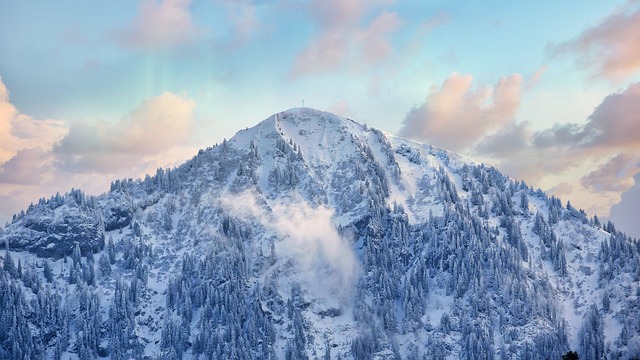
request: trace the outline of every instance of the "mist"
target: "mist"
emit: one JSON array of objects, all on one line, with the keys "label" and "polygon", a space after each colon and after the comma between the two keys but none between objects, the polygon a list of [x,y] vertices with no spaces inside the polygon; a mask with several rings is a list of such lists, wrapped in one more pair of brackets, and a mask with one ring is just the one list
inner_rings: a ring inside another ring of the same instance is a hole
[{"label": "mist", "polygon": [[316,297],[325,299],[331,302],[336,301],[342,305],[351,298],[361,271],[356,255],[349,241],[339,234],[333,220],[335,211],[323,206],[313,206],[303,199],[297,199],[292,202],[281,202],[269,205],[267,203],[257,204],[256,199],[257,194],[245,192],[232,197],[226,196],[221,199],[223,208],[234,216],[247,219],[254,218],[266,226],[268,231],[277,236],[275,247],[279,266],[290,264],[294,266],[295,274],[302,286]]}]

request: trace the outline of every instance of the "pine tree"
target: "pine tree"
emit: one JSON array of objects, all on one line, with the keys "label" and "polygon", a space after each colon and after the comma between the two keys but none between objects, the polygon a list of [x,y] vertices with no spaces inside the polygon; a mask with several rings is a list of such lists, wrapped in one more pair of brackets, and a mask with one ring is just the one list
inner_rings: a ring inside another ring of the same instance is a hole
[{"label": "pine tree", "polygon": [[108,255],[104,253],[100,255],[98,262],[99,270],[102,276],[104,277],[108,277],[111,273],[112,270],[110,261]]},{"label": "pine tree", "polygon": [[45,278],[49,283],[53,282],[53,274],[50,263],[49,261],[45,259],[44,262],[43,269],[43,273]]}]

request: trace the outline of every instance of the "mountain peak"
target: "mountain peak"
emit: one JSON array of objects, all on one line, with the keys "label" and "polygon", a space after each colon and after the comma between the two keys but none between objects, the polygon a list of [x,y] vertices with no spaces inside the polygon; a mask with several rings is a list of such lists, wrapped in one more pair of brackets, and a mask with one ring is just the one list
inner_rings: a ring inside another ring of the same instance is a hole
[{"label": "mountain peak", "polygon": [[585,358],[636,358],[640,331],[633,320],[640,318],[637,300],[640,248],[623,234],[537,190],[457,154],[387,134],[344,117],[311,108],[296,108],[277,113],[174,169],[160,170],[143,180],[115,180],[109,192],[93,198],[78,190],[33,204],[0,233],[0,244],[9,244],[0,269],[0,293],[11,299],[0,310],[0,318],[15,319],[12,327],[0,329],[0,339],[21,333],[20,340],[0,343],[0,358],[104,357],[121,358],[318,358],[370,359],[406,358],[560,358],[572,348]]}]

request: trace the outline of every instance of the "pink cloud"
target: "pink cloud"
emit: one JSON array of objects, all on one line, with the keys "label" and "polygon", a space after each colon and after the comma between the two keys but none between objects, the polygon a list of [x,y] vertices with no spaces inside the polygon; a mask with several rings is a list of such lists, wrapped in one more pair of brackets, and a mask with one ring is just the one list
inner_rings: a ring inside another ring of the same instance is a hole
[{"label": "pink cloud", "polygon": [[551,128],[537,134],[534,140],[537,147],[560,146],[580,147],[583,151],[587,150],[591,151],[612,150],[640,151],[640,100],[640,83],[635,83],[620,92],[608,95],[589,117],[585,124],[568,123],[564,124],[558,124]]},{"label": "pink cloud", "polygon": [[[516,173],[530,175],[526,169],[542,169],[546,173],[558,173],[577,166],[590,159],[600,162],[604,159],[614,161],[583,177],[583,185],[592,189],[598,188],[603,191],[621,192],[627,189],[635,172],[619,171],[640,157],[640,87],[640,83],[636,83],[621,91],[607,96],[594,110],[585,123],[581,124],[573,123],[559,124],[541,131],[533,131],[522,123],[516,127],[508,126],[492,136],[487,137],[474,149],[481,153],[501,158],[507,167],[529,164]],[[519,139],[520,147],[508,146],[515,139]]]},{"label": "pink cloud", "polygon": [[322,34],[318,37],[312,40],[304,50],[296,57],[292,70],[292,76],[296,77],[299,76],[322,72],[336,67],[346,59],[349,49],[348,41],[342,33],[338,31],[330,31]]},{"label": "pink cloud", "polygon": [[309,5],[309,11],[322,28],[338,29],[340,28],[344,29],[349,28],[358,23],[363,15],[373,6],[385,5],[388,2],[382,1],[350,0],[312,0]]},{"label": "pink cloud", "polygon": [[0,166],[0,183],[6,184],[35,185],[42,183],[52,170],[52,157],[50,153],[38,147],[33,148],[27,148],[19,150],[11,159]]},{"label": "pink cloud", "polygon": [[327,111],[338,115],[348,117],[346,116],[355,117],[353,111],[347,102],[343,100],[341,100],[331,105],[327,108]]},{"label": "pink cloud", "polygon": [[589,189],[597,191],[624,192],[631,188],[634,184],[633,176],[640,171],[636,164],[640,161],[638,157],[625,154],[618,154],[605,163],[600,165],[597,169],[584,176],[581,180],[582,185]]},{"label": "pink cloud", "polygon": [[537,69],[531,77],[527,82],[525,86],[525,90],[530,90],[535,87],[544,74],[547,70],[547,67],[548,66],[544,65]]},{"label": "pink cloud", "polygon": [[446,23],[450,21],[450,15],[444,12],[440,12],[433,16],[423,21],[421,25],[417,34],[420,36],[425,36],[430,32],[436,27]]},{"label": "pink cloud", "polygon": [[140,6],[138,14],[131,24],[124,29],[118,30],[114,33],[115,37],[122,46],[130,48],[139,48],[149,50],[153,50],[169,48],[190,42],[194,40],[198,33],[198,29],[192,19],[189,9],[191,0],[143,0]]},{"label": "pink cloud", "polygon": [[[633,185],[633,177],[638,171],[637,165],[640,156],[640,84],[631,84],[628,88],[605,97],[584,123],[573,123],[559,124],[544,130],[534,130],[530,123],[516,120],[521,97],[522,79],[519,75],[513,75],[502,79],[492,87],[474,87],[473,77],[453,74],[441,86],[432,88],[424,103],[408,112],[399,134],[453,150],[467,153],[480,160],[487,160],[511,176],[535,183],[551,175],[569,174],[576,171],[584,172],[572,175],[582,178],[574,184],[582,194],[590,192],[610,202],[605,205],[599,204],[599,211],[608,211],[611,201]],[[589,172],[582,170],[587,163],[603,164]],[[569,189],[565,188],[552,189],[560,193]]]},{"label": "pink cloud", "polygon": [[[306,9],[316,25],[316,32],[305,48],[295,58],[290,74],[295,77],[328,71],[343,67],[357,67],[363,62],[370,64],[379,63],[390,56],[393,48],[389,38],[401,28],[402,21],[396,13],[378,9],[390,4],[388,1],[341,0],[313,0]],[[377,15],[367,23],[363,24],[363,20],[370,12]]]},{"label": "pink cloud", "polygon": [[396,13],[384,11],[373,20],[359,35],[362,40],[360,41],[362,48],[362,56],[368,63],[376,63],[388,57],[392,51],[392,47],[389,38],[390,35],[394,33],[400,28],[402,21]]},{"label": "pink cloud", "polygon": [[59,164],[69,170],[76,172],[92,171],[109,172],[115,169],[130,167],[143,157],[165,152],[172,147],[187,143],[193,132],[194,126],[194,120],[193,113],[196,105],[195,101],[167,92],[159,96],[144,100],[139,106],[117,122],[111,123],[100,121],[93,124],[81,123],[73,124],[70,128],[69,134],[58,143],[54,148]]},{"label": "pink cloud", "polygon": [[62,121],[50,120],[37,120],[20,113],[10,101],[9,92],[0,77],[0,164],[8,160],[20,150],[25,148],[40,147],[45,149],[49,149],[67,133],[67,129]]},{"label": "pink cloud", "polygon": [[571,194],[573,190],[573,186],[570,184],[566,182],[562,182],[547,190],[547,192],[554,195],[558,197],[566,196]]},{"label": "pink cloud", "polygon": [[455,73],[445,80],[441,87],[432,89],[423,104],[409,112],[404,121],[400,134],[457,151],[461,151],[474,145],[478,140],[505,125],[513,121],[520,104],[522,77],[516,74],[501,79],[492,87],[483,87],[473,88],[473,77],[469,75],[465,76]]},{"label": "pink cloud", "polygon": [[578,56],[578,63],[591,69],[596,76],[601,76],[610,80],[616,81],[624,79],[640,71],[640,8],[633,9],[633,2],[628,2],[626,7],[620,9],[606,17],[598,24],[589,28],[574,39],[551,47],[552,54],[574,54]]},{"label": "pink cloud", "polygon": [[615,148],[624,147],[640,151],[640,83],[636,83],[628,86],[629,87],[621,92],[612,94],[606,97],[590,117],[584,131],[586,146],[591,146]]},{"label": "pink cloud", "polygon": [[20,113],[10,101],[8,91],[0,79],[0,200],[0,219],[6,219],[39,197],[67,191],[73,187],[79,187],[90,193],[99,193],[107,190],[110,182],[116,178],[138,176],[154,172],[157,167],[174,166],[189,158],[198,150],[190,143],[194,128],[194,118],[195,102],[183,96],[167,93],[145,100],[127,115],[115,122],[75,123],[68,124],[61,121],[50,120],[40,121]]}]

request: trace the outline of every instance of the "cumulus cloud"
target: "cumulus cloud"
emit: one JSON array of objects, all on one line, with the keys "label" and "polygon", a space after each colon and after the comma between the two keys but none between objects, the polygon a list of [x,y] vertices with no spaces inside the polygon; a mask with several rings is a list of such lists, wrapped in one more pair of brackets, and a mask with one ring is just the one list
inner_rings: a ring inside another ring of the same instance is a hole
[{"label": "cumulus cloud", "polygon": [[586,150],[593,149],[624,149],[640,151],[640,125],[640,83],[630,84],[624,91],[609,95],[598,105],[585,124],[578,124],[572,123],[560,124],[536,134],[535,143],[537,147],[566,146],[578,147]]},{"label": "cumulus cloud", "polygon": [[572,193],[573,189],[573,185],[570,184],[566,182],[562,182],[548,189],[547,192],[556,196],[556,197],[560,197],[564,196],[569,195]]},{"label": "cumulus cloud", "polygon": [[640,239],[640,223],[638,220],[638,214],[640,214],[639,203],[640,205],[640,173],[635,175],[634,184],[629,190],[622,195],[620,202],[612,206],[610,215],[610,219],[614,222],[618,228],[626,232],[630,235]]},{"label": "cumulus cloud", "polygon": [[515,74],[501,79],[492,87],[473,87],[473,77],[469,75],[461,75],[454,73],[438,88],[433,88],[422,105],[411,110],[406,116],[399,134],[457,151],[468,149],[483,137],[512,122],[520,105],[520,100],[522,84],[522,76]]},{"label": "cumulus cloud", "polygon": [[[621,91],[607,96],[588,118],[585,123],[573,123],[557,124],[547,129],[534,132],[526,122],[509,123],[501,130],[484,138],[472,149],[478,153],[498,158],[508,167],[515,168],[522,167],[514,175],[528,178],[538,172],[538,178],[544,173],[558,173],[579,165],[589,158],[599,163],[604,159],[611,159],[617,163],[606,165],[584,177],[583,185],[592,189],[596,188],[609,191],[620,191],[627,186],[634,172],[621,172],[615,182],[609,182],[615,178],[603,175],[608,171],[622,166],[631,162],[640,155],[640,117],[640,84],[636,83]],[[604,183],[597,184],[598,180]]]},{"label": "cumulus cloud", "polygon": [[37,147],[35,148],[27,148],[19,150],[16,155],[0,166],[0,183],[6,184],[27,185],[35,185],[43,183],[46,177],[50,176],[52,169],[52,157],[50,152],[42,150],[44,149]]},{"label": "cumulus cloud", "polygon": [[193,114],[196,105],[194,101],[172,93],[166,92],[159,96],[144,100],[138,107],[117,122],[111,123],[100,121],[93,124],[83,123],[72,124],[68,135],[55,145],[54,150],[60,164],[63,168],[76,172],[89,171],[110,172],[120,167],[127,167],[134,163],[139,162],[142,157],[164,152],[172,147],[183,144],[190,138],[194,128],[194,119]]},{"label": "cumulus cloud", "polygon": [[39,147],[45,149],[49,149],[66,134],[67,130],[62,121],[50,120],[37,120],[19,112],[16,108],[10,101],[9,93],[0,76],[0,164],[7,161],[17,153],[20,149]]},{"label": "cumulus cloud", "polygon": [[91,193],[98,193],[107,190],[110,182],[115,178],[140,176],[153,171],[158,167],[171,166],[192,156],[197,149],[188,144],[193,133],[195,101],[170,93],[145,100],[135,109],[118,121],[114,122],[99,121],[92,123],[67,123],[57,120],[36,120],[20,112],[10,101],[8,90],[0,78],[0,197],[10,199],[0,207],[0,219],[8,219],[12,214],[41,197],[67,191],[72,187],[80,187]]},{"label": "cumulus cloud", "polygon": [[634,185],[633,176],[640,170],[635,163],[639,160],[635,157],[624,154],[619,154],[600,166],[595,170],[584,176],[581,180],[582,185],[589,189],[596,191],[625,192]]},{"label": "cumulus cloud", "polygon": [[126,28],[114,31],[114,36],[120,45],[128,48],[152,50],[165,49],[192,42],[197,36],[199,31],[192,18],[189,8],[192,0],[143,0],[140,5],[138,14]]},{"label": "cumulus cloud", "polygon": [[[370,64],[378,63],[387,58],[392,52],[392,45],[389,38],[401,28],[402,22],[397,13],[379,9],[390,3],[387,1],[376,1],[354,0],[347,1],[333,0],[312,0],[306,9],[316,26],[316,33],[307,45],[298,55],[294,61],[291,73],[294,77],[327,71],[344,66],[358,64],[362,62]],[[364,18],[372,12],[377,14],[369,23],[364,23]]]},{"label": "cumulus cloud", "polygon": [[640,83],[630,84],[624,91],[607,96],[590,117],[589,120],[582,133],[583,138],[581,140],[585,146],[596,147],[621,148],[619,147],[631,148],[635,150],[640,150],[640,111]]},{"label": "cumulus cloud", "polygon": [[[618,201],[620,195],[634,184],[633,178],[640,170],[636,166],[640,159],[640,83],[632,84],[618,92],[605,97],[585,122],[557,124],[546,129],[536,130],[529,122],[516,120],[523,81],[518,74],[502,79],[492,87],[474,87],[472,77],[453,74],[441,86],[432,88],[423,104],[410,110],[406,115],[400,135],[468,154],[479,160],[495,165],[508,175],[535,184],[554,185],[549,190],[552,194],[561,195],[572,194],[573,198],[582,199],[584,205],[606,215],[610,205]],[[569,176],[576,181],[571,183],[559,183],[558,179]],[[544,72],[543,67],[529,80],[530,85]],[[636,205],[635,213],[640,212]]]},{"label": "cumulus cloud", "polygon": [[550,47],[551,53],[555,55],[564,54],[571,54],[577,56],[577,62],[591,70],[594,75],[603,77],[614,81],[623,79],[640,71],[640,21],[640,7],[629,1],[624,8],[619,9],[605,18],[598,24],[589,28],[572,40]]}]

